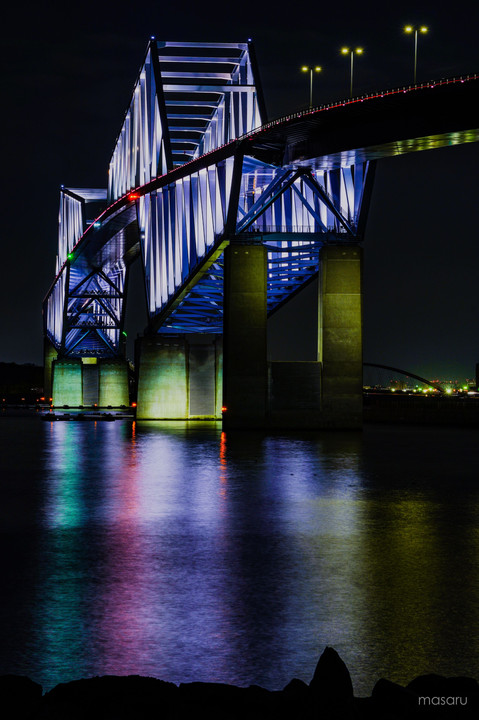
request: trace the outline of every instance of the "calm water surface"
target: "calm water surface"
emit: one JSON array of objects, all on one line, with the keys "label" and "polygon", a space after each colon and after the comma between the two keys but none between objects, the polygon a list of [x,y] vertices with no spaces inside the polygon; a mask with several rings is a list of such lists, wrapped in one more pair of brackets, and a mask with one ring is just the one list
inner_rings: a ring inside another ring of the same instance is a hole
[{"label": "calm water surface", "polygon": [[0,518],[1,558],[0,673],[26,674],[48,689],[62,681],[100,674],[143,674],[179,683],[198,680],[281,688],[294,676],[309,682],[320,652],[329,644],[336,648],[350,669],[356,694],[368,694],[381,675],[402,683],[423,672],[479,675],[479,473],[477,467],[478,430],[368,427],[363,432],[284,435],[224,434],[218,425],[115,422],[42,422],[37,418],[0,418]]}]

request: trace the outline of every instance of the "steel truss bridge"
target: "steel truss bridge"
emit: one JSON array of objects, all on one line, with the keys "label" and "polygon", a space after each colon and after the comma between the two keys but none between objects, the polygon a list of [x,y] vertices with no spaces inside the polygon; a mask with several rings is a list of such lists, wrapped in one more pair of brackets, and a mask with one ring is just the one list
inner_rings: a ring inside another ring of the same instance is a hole
[{"label": "steel truss bridge", "polygon": [[149,315],[149,333],[222,333],[223,316],[223,250],[231,242],[264,243],[268,252],[267,281],[268,314],[273,312],[318,272],[321,247],[334,243],[359,243],[363,236],[375,161],[382,157],[479,140],[479,130],[471,127],[471,111],[478,93],[479,75],[470,75],[389,90],[326,105],[267,122],[253,48],[250,43],[187,43],[150,41],[110,163],[107,189],[62,188],[60,194],[59,237],[55,279],[44,301],[44,333],[60,357],[121,357],[124,353],[124,327],[129,268],[139,256],[143,264]]}]

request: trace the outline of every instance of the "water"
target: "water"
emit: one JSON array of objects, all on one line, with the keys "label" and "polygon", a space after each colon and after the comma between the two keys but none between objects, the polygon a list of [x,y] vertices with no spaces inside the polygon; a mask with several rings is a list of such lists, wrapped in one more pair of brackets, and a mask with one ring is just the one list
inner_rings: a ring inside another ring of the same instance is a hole
[{"label": "water", "polygon": [[350,668],[356,694],[368,694],[380,676],[404,683],[423,672],[479,675],[479,494],[476,429],[368,427],[361,433],[305,433],[294,435],[222,434],[219,425],[115,422],[42,422],[36,418],[0,418],[1,479],[0,484],[1,572],[0,673],[26,674],[48,689],[63,681],[101,674],[143,674],[178,683],[201,680],[280,689],[294,676],[310,682],[318,656],[327,644],[334,646]]}]

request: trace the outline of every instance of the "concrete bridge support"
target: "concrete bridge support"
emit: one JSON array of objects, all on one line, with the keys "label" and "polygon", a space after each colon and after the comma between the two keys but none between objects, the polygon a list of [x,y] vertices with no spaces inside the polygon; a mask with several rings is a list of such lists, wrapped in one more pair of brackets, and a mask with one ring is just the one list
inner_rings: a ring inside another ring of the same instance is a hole
[{"label": "concrete bridge support", "polygon": [[267,320],[267,287],[266,283],[267,251],[262,245],[237,244],[233,243],[226,248],[224,255],[224,332],[223,339],[224,347],[223,402],[225,409],[223,413],[223,424],[226,429],[237,428],[253,429],[265,427],[267,416],[267,389],[268,385],[266,324]]},{"label": "concrete bridge support", "polygon": [[52,399],[53,387],[53,363],[57,358],[58,354],[56,349],[50,341],[46,337],[44,340],[44,395],[47,400]]},{"label": "concrete bridge support", "polygon": [[81,359],[75,358],[62,358],[53,361],[53,405],[57,407],[67,406],[70,407],[78,407],[83,405],[82,384],[82,363]]},{"label": "concrete bridge support", "polygon": [[266,362],[266,250],[258,245],[231,244],[225,252],[224,323],[224,427],[249,429],[267,427],[307,429],[331,428],[346,429],[362,427],[362,321],[361,248],[357,245],[325,246],[322,251],[319,294],[318,362]]},{"label": "concrete bridge support", "polygon": [[52,360],[53,388],[53,405],[57,407],[89,407],[93,406],[108,407],[129,407],[128,363],[120,358],[105,359],[87,358],[71,358],[70,357]]},{"label": "concrete bridge support", "polygon": [[222,403],[222,336],[202,334],[192,334],[170,335],[152,335],[141,339],[137,351],[139,369],[138,380],[137,419],[170,419],[177,420],[200,419],[220,419]]},{"label": "concrete bridge support", "polygon": [[318,360],[309,362],[267,362],[267,262],[266,249],[260,244],[232,243],[226,248],[224,258],[224,337],[201,335],[152,335],[140,340],[137,419],[220,419],[222,404],[224,429],[258,429],[270,427],[287,429],[360,428],[362,424],[362,332],[361,249],[357,244],[323,247],[319,288]]},{"label": "concrete bridge support", "polygon": [[118,358],[105,358],[99,360],[98,367],[98,388],[99,396],[98,405],[101,407],[114,407],[129,406],[129,395],[128,364],[124,359]]},{"label": "concrete bridge support", "polygon": [[322,427],[343,428],[362,428],[362,299],[361,270],[362,250],[358,244],[348,245],[327,246],[323,248],[322,253],[320,287],[319,336],[319,360],[322,364],[321,395],[321,423]]}]

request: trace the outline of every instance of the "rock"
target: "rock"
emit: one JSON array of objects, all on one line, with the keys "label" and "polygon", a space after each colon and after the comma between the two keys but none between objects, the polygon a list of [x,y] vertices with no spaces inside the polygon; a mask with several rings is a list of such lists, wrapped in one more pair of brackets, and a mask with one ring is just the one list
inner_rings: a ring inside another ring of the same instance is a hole
[{"label": "rock", "polygon": [[330,647],[326,647],[319,660],[309,686],[312,696],[311,701],[315,711],[322,712],[329,719],[347,720],[353,716],[353,688],[349,672],[345,664],[336,651]]},{"label": "rock", "polygon": [[85,720],[85,718],[96,718],[122,720],[130,720],[135,717],[144,720],[170,717],[172,709],[176,702],[178,689],[174,684],[148,677],[134,676],[105,676],[79,680],[58,685],[44,696],[35,720]]},{"label": "rock", "polygon": [[41,686],[27,677],[9,674],[0,676],[0,700],[2,707],[14,708],[14,712],[10,716],[16,720],[25,720],[30,717],[41,701],[43,691]]},{"label": "rock", "polygon": [[280,697],[283,693],[271,692],[255,685],[245,688],[223,684],[195,682],[197,683],[179,684],[179,703],[177,709],[178,715],[174,718],[190,718],[198,715],[198,708],[201,708],[201,714],[207,716],[209,720],[242,720],[246,718],[253,720],[275,720],[279,717],[288,717],[281,714],[282,706]]},{"label": "rock", "polygon": [[303,681],[294,677],[285,687],[283,690],[284,693],[297,696],[302,696],[309,695],[310,690],[308,685]]},{"label": "rock", "polygon": [[416,695],[400,685],[385,679],[380,679],[375,685],[372,692],[371,715],[374,718],[402,718],[407,719],[416,717],[418,712],[418,700]]}]

